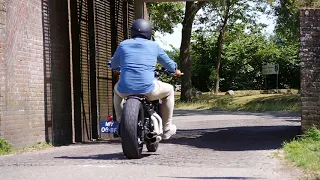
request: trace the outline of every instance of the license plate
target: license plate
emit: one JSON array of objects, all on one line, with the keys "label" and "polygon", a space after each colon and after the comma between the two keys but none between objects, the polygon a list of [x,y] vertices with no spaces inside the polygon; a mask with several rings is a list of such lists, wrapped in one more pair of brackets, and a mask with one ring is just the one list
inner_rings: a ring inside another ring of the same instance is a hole
[{"label": "license plate", "polygon": [[100,131],[101,133],[112,134],[118,134],[119,122],[117,121],[113,121],[101,120],[100,123]]}]

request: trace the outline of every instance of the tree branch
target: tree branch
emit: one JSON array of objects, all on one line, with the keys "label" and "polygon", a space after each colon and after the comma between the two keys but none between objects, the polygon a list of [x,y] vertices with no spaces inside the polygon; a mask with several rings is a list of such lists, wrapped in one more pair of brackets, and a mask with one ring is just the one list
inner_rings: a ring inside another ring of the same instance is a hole
[{"label": "tree branch", "polygon": [[196,10],[197,12],[205,5],[206,1],[198,1],[196,4]]}]

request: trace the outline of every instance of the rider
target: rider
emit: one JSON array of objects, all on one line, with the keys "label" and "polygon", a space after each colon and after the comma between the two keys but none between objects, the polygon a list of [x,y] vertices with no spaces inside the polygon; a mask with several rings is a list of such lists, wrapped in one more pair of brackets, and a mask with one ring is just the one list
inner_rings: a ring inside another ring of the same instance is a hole
[{"label": "rider", "polygon": [[163,121],[163,139],[168,139],[176,133],[176,126],[172,122],[174,103],[174,89],[172,85],[167,83],[162,82],[155,79],[154,72],[157,61],[170,72],[174,72],[175,76],[181,76],[181,71],[177,69],[177,64],[171,59],[168,56],[160,46],[155,42],[151,40],[152,36],[152,28],[150,22],[144,19],[136,19],[131,28],[131,39],[124,40],[117,48],[110,62],[112,70],[120,67],[121,74],[120,75],[120,79],[116,84],[114,88],[114,104],[117,118],[120,122],[122,113],[122,100],[129,95],[135,94],[145,95],[150,101],[160,99],[162,100],[161,110],[161,114]]}]

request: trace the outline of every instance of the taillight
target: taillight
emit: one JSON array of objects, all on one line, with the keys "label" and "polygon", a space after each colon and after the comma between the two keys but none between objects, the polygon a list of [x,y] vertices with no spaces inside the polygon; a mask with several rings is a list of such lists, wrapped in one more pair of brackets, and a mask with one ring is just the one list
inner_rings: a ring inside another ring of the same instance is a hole
[{"label": "taillight", "polygon": [[111,115],[108,116],[108,121],[109,121],[113,120],[113,116]]}]

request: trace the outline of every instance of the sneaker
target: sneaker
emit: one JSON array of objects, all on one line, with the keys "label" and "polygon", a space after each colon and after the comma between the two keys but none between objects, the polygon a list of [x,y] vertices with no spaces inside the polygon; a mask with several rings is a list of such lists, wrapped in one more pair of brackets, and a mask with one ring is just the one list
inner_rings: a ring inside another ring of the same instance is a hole
[{"label": "sneaker", "polygon": [[170,125],[169,129],[164,131],[163,136],[162,134],[162,139],[167,140],[168,138],[169,140],[171,136],[175,134],[176,134],[176,129],[177,131],[176,125],[172,124],[173,125]]}]

